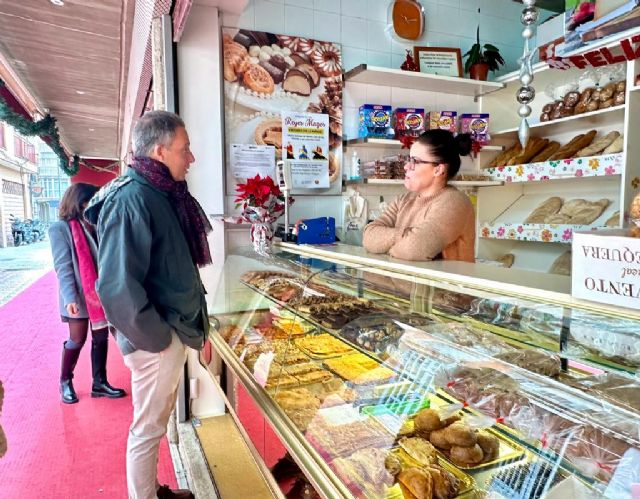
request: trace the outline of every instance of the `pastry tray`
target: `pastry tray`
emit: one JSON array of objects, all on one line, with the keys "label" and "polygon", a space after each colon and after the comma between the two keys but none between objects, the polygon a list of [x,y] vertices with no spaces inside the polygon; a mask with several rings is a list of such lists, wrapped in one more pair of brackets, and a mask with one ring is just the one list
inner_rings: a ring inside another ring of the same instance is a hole
[{"label": "pastry tray", "polygon": [[349,349],[348,351],[336,352],[332,352],[325,354],[320,354],[312,351],[308,349],[298,341],[295,342],[295,345],[304,353],[313,359],[327,359],[357,353],[357,351],[343,341],[328,333],[323,333],[307,335],[305,338],[312,338],[312,337],[324,334],[332,338],[335,342],[343,344]]},{"label": "pastry tray", "polygon": [[[471,491],[475,488],[475,481],[472,476],[466,473],[459,467],[457,467],[442,457],[438,456],[438,460],[437,464],[447,471],[451,473],[460,481],[460,485],[457,498]],[[415,460],[400,447],[394,447],[390,452],[396,455],[400,460],[404,468],[409,467],[416,467],[420,468],[424,467],[419,462]]]}]

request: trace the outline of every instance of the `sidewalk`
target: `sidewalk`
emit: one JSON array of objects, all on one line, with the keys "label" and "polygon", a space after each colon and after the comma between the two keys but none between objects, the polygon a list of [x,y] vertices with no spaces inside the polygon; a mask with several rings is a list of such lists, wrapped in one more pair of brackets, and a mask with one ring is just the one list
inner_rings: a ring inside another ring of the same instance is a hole
[{"label": "sidewalk", "polygon": [[[122,399],[91,398],[90,341],[85,345],[79,361],[74,382],[80,400],[78,404],[64,405],[59,401],[58,386],[61,345],[67,337],[67,326],[60,322],[57,300],[57,281],[51,266],[47,242],[24,247],[0,249],[0,372],[0,379],[4,383],[5,395],[0,422],[7,435],[8,452],[0,461],[0,498],[5,499],[28,499],[39,497],[50,499],[87,498],[117,499],[126,498],[125,455],[127,433],[132,417],[131,400],[129,396]],[[115,344],[111,341],[108,363],[109,379],[114,386],[123,387],[130,393],[130,375]],[[175,487],[176,481],[168,445],[165,438],[160,449],[159,481]]]}]

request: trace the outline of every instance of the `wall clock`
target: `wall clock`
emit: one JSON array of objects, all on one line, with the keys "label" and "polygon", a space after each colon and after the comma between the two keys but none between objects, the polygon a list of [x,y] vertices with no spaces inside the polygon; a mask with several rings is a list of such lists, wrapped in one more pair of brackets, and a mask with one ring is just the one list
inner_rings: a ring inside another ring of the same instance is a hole
[{"label": "wall clock", "polygon": [[394,31],[398,37],[408,40],[416,40],[420,38],[424,31],[424,11],[422,5],[416,0],[393,0],[390,10],[390,15]]}]

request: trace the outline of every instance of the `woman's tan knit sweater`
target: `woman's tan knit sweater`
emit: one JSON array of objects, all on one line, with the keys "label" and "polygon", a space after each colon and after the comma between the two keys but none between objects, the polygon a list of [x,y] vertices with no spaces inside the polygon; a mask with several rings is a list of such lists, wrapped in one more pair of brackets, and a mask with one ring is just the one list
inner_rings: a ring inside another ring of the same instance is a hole
[{"label": "woman's tan knit sweater", "polygon": [[473,206],[467,196],[453,187],[449,186],[436,194],[427,197],[411,192],[397,198],[379,218],[365,227],[363,241],[363,246],[372,253],[387,253],[394,257],[405,260],[421,261],[433,259],[439,255],[444,259],[474,262],[475,223]]}]

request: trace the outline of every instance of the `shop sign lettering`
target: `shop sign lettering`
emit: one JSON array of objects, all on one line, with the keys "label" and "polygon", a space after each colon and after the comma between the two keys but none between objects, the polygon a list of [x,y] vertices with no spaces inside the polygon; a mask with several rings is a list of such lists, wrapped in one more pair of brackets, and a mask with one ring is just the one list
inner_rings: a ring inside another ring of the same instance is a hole
[{"label": "shop sign lettering", "polygon": [[565,70],[574,67],[579,69],[583,69],[589,66],[598,67],[634,60],[640,58],[640,35],[635,35],[631,37],[621,40],[615,50],[605,47],[591,51],[586,52],[582,54],[565,57],[560,57],[555,54],[556,44],[549,44],[541,54],[541,59],[546,61],[548,65],[552,68]]}]

